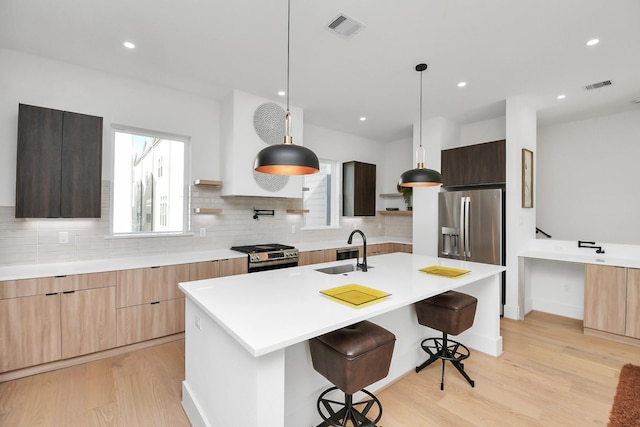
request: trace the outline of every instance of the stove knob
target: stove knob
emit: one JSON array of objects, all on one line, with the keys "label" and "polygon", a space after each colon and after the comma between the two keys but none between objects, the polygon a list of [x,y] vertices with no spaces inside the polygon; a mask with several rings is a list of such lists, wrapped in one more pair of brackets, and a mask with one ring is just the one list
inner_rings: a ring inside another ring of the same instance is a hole
[{"label": "stove knob", "polygon": [[250,261],[253,262],[257,261],[259,260],[259,256],[255,255],[251,255],[250,257]]}]

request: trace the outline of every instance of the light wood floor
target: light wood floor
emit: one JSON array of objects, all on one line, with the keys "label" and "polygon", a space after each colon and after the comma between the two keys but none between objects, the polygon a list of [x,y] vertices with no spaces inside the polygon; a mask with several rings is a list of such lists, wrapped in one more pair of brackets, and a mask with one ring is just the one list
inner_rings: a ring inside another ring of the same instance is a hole
[{"label": "light wood floor", "polygon": [[[382,427],[464,426],[606,426],[620,368],[626,363],[640,364],[640,349],[582,335],[582,321],[533,312],[524,322],[502,319],[504,355],[496,359],[475,351],[465,364],[466,370],[477,383],[472,389],[451,366],[447,366],[444,392],[439,389],[440,364],[435,364],[417,374],[411,373],[377,394],[383,405]],[[177,341],[115,357],[0,384],[0,426],[53,426],[57,427],[128,426],[180,427],[190,425],[180,405],[181,382],[184,377],[184,341]]]}]

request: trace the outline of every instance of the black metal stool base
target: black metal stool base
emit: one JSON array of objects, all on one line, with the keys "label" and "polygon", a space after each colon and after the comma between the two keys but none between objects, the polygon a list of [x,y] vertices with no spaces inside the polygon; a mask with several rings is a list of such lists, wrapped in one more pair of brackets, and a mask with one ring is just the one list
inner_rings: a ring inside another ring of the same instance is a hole
[{"label": "black metal stool base", "polygon": [[[343,402],[331,399],[325,398],[326,395],[338,389],[337,387],[331,387],[323,392],[318,399],[317,404],[318,411],[324,422],[316,427],[326,427],[330,426],[341,427],[347,426],[352,427],[376,427],[376,423],[382,418],[382,408],[379,400],[371,393],[366,390],[360,390],[369,397],[359,402],[353,402],[353,395],[344,393],[345,398]],[[377,409],[377,416],[373,421],[366,417],[373,410]]]},{"label": "black metal stool base", "polygon": [[444,379],[445,365],[446,361],[451,362],[454,366],[473,388],[475,383],[464,370],[464,365],[462,361],[468,358],[470,354],[469,350],[465,345],[453,340],[449,340],[445,332],[442,338],[428,338],[422,341],[421,346],[423,350],[429,354],[429,359],[422,364],[416,367],[416,373],[438,360],[442,360],[441,390],[444,390]]}]

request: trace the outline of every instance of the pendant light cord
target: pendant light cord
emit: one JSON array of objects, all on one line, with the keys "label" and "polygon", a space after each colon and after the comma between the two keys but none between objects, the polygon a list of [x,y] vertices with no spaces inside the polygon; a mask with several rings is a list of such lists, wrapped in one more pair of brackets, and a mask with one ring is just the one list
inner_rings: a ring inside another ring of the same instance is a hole
[{"label": "pendant light cord", "polygon": [[422,146],[422,126],[423,114],[422,110],[423,106],[423,71],[420,71],[420,103],[419,112],[420,116],[419,137],[419,144],[421,148]]},{"label": "pendant light cord", "polygon": [[290,38],[291,16],[291,2],[292,1],[288,0],[288,10],[287,14],[288,18],[287,27],[287,83],[286,87],[287,105],[287,112],[289,112],[289,103],[290,81]]}]

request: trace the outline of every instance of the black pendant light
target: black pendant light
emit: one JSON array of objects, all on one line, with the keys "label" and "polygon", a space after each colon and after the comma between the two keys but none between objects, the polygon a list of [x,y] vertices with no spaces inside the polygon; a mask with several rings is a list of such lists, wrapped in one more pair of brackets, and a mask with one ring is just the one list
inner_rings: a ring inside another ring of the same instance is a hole
[{"label": "black pendant light", "polygon": [[291,133],[291,114],[289,110],[289,102],[290,44],[290,0],[288,1],[287,48],[287,87],[286,91],[287,101],[287,108],[285,118],[285,130],[284,143],[282,144],[268,146],[259,152],[254,162],[254,169],[259,172],[270,174],[283,175],[302,175],[311,174],[319,172],[319,162],[317,157],[309,148],[294,145]]},{"label": "black pendant light", "polygon": [[417,167],[413,169],[404,172],[401,176],[398,183],[398,187],[418,187],[441,186],[443,181],[440,173],[435,170],[425,168],[425,161],[426,153],[422,145],[422,77],[423,71],[427,69],[427,64],[419,64],[415,67],[416,71],[420,72],[420,114],[419,137],[420,146],[416,152]]}]

